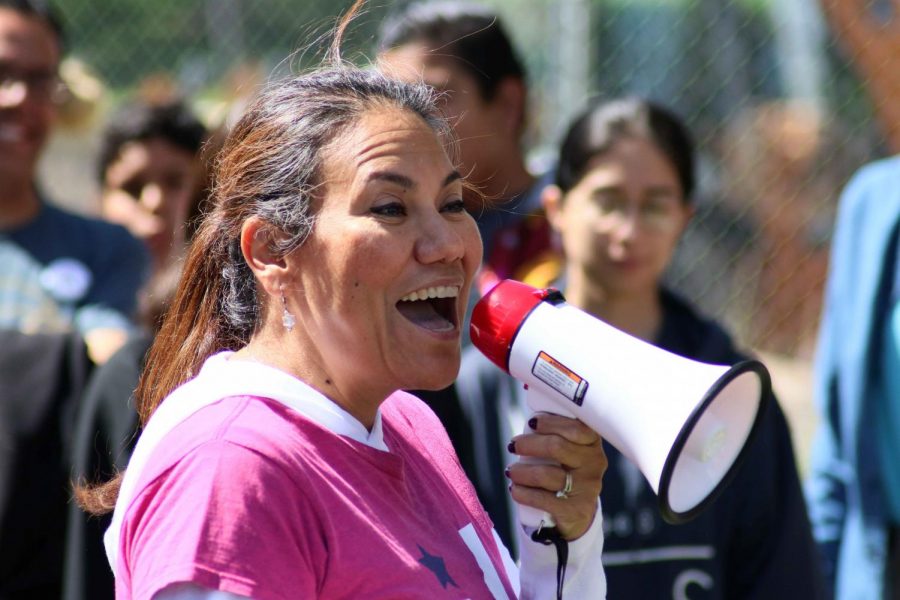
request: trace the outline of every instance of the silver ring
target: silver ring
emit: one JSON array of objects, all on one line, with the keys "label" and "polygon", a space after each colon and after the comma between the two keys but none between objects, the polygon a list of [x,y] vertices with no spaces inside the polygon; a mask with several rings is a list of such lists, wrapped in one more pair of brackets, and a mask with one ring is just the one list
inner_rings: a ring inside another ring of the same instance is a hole
[{"label": "silver ring", "polygon": [[566,471],[566,475],[564,487],[560,490],[556,492],[556,497],[562,499],[568,498],[569,494],[572,492],[573,486],[573,479],[572,475],[570,471]]}]

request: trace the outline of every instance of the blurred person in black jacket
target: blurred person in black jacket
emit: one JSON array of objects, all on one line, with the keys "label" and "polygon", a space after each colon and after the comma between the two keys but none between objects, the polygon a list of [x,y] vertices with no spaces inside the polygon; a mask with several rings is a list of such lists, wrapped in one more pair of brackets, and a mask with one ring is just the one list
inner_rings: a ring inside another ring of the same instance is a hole
[{"label": "blurred person in black jacket", "polygon": [[[72,471],[76,480],[100,481],[108,479],[126,466],[137,437],[138,417],[131,398],[143,369],[144,357],[152,342],[180,275],[181,261],[186,245],[197,224],[207,182],[205,167],[217,147],[216,138],[204,146],[209,136],[204,126],[182,102],[154,105],[139,100],[124,104],[115,114],[105,129],[98,165],[102,192],[101,205],[104,216],[121,224],[146,243],[153,259],[154,273],[139,296],[139,320],[141,327],[109,361],[97,370],[90,380],[78,410],[72,446]],[[103,547],[102,536],[109,523],[109,517],[91,517],[72,502],[69,509],[64,595],[67,600],[114,598],[114,581]]]},{"label": "blurred person in black jacket", "polygon": [[67,505],[70,498],[69,469],[64,457],[71,451],[71,424],[92,366],[84,342],[77,334],[27,334],[10,330],[0,330],[0,598],[6,600],[20,598],[59,598],[61,589]]}]

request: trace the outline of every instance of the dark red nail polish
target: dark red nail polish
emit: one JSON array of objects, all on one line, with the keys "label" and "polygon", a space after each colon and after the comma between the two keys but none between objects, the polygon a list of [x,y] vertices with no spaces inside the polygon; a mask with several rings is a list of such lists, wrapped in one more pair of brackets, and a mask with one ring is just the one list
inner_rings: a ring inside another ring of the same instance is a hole
[{"label": "dark red nail polish", "polygon": [[507,448],[509,453],[515,454],[515,441],[511,441],[508,445]]},{"label": "dark red nail polish", "polygon": [[507,467],[504,471],[504,475],[508,478],[510,477],[510,469]]},{"label": "dark red nail polish", "polygon": [[528,425],[531,429],[536,430],[537,424],[537,417],[533,417],[528,420]]}]

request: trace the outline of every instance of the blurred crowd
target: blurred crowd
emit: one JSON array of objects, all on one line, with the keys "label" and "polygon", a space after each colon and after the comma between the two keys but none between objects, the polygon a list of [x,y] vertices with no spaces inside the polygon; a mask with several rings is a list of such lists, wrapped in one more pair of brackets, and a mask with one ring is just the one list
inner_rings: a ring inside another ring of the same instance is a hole
[{"label": "blurred crowd", "polygon": [[[455,131],[458,168],[467,181],[464,203],[477,222],[485,253],[470,304],[504,278],[562,290],[570,303],[645,341],[686,357],[716,364],[734,364],[761,350],[816,361],[813,390],[820,422],[813,449],[793,447],[788,423],[775,397],[748,458],[726,494],[700,518],[688,525],[670,526],[657,514],[654,494],[627,460],[608,445],[609,467],[603,486],[604,561],[610,598],[900,598],[900,158],[874,161],[870,148],[849,143],[840,123],[805,103],[767,101],[739,114],[713,146],[723,167],[714,198],[699,183],[704,166],[687,125],[674,109],[639,96],[593,101],[567,127],[549,170],[531,171],[523,141],[529,116],[527,73],[500,20],[484,6],[429,2],[413,5],[383,23],[373,63],[394,78],[424,81],[442,93],[442,110]],[[86,484],[103,482],[125,468],[141,427],[131,397],[179,279],[186,250],[215,193],[214,164],[226,134],[265,75],[255,63],[234,66],[224,102],[211,106],[192,101],[165,75],[149,77],[98,118],[104,86],[83,64],[65,59],[64,26],[43,1],[1,0],[0,22],[0,598],[112,598],[114,585],[101,540],[110,518],[90,516],[77,504]],[[503,473],[515,466],[505,443],[529,422],[521,391],[464,341],[463,366],[458,382],[446,390],[416,393],[437,413],[496,528],[515,556],[515,518]],[[861,73],[891,152],[900,151],[900,16],[895,2],[889,25],[868,23],[866,1],[822,0],[825,16]],[[56,126],[72,129],[101,118],[101,140],[91,158],[97,194],[91,210],[74,210],[59,176],[49,194],[38,167]],[[797,463],[811,452],[810,473],[798,473]],[[728,326],[706,316],[715,310]]]}]

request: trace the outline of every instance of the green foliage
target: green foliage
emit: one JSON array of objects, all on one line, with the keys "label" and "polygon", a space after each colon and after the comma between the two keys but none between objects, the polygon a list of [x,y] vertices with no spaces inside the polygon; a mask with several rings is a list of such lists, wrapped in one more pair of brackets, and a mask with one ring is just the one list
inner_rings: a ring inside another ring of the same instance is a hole
[{"label": "green foliage", "polygon": [[[112,88],[129,88],[149,74],[160,72],[173,73],[191,87],[208,85],[241,60],[260,59],[269,67],[275,66],[292,53],[305,47],[317,38],[326,37],[339,15],[349,8],[351,0],[310,0],[291,2],[279,0],[183,0],[176,2],[153,0],[58,0],[57,7],[64,21],[69,50],[92,66]],[[372,5],[354,29],[355,33],[346,47],[350,56],[356,49],[369,47],[375,26],[385,9]],[[303,54],[307,65],[317,53],[313,51]]]}]

